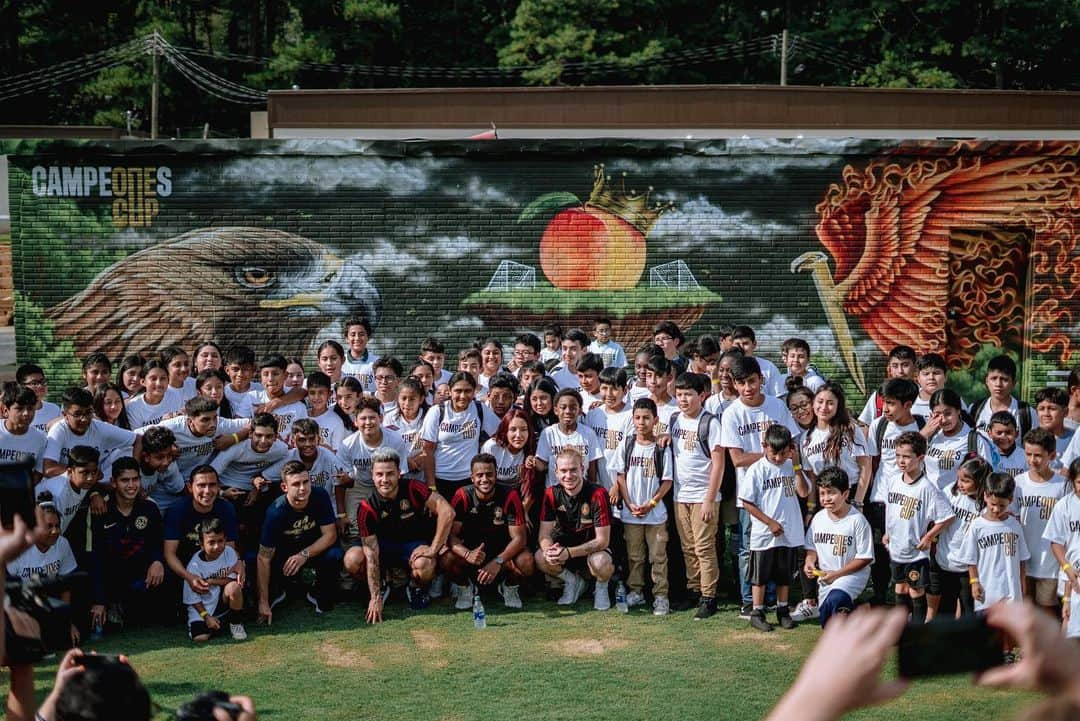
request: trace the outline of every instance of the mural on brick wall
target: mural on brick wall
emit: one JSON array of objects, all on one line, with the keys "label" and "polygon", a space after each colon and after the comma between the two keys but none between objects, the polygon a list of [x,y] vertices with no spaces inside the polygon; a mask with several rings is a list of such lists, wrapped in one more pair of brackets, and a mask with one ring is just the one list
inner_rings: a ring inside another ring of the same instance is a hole
[{"label": "mural on brick wall", "polygon": [[340,321],[359,315],[375,325],[373,349],[410,359],[428,334],[443,338],[451,352],[488,333],[506,340],[550,322],[587,328],[598,316],[612,319],[615,338],[631,349],[649,339],[655,322],[672,318],[693,337],[727,323],[749,323],[758,331],[760,352],[773,357],[782,339],[796,334],[809,340],[818,369],[860,392],[880,380],[884,353],[897,342],[946,354],[958,385],[977,383],[979,366],[1001,346],[1024,358],[1030,383],[1043,384],[1049,370],[1068,365],[1080,307],[1075,225],[1080,208],[1077,143],[891,143],[850,140],[747,140],[709,143],[371,143],[311,141],[120,145],[29,142],[9,144],[19,360],[41,362],[54,377],[53,393],[78,374],[78,357],[99,349],[114,358],[212,339],[311,359],[314,344],[340,334]]}]

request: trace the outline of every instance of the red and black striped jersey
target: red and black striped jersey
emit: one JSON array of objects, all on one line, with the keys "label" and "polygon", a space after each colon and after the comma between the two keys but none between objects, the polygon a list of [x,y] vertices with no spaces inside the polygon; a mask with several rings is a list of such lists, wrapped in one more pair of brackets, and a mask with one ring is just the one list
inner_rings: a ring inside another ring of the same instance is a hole
[{"label": "red and black striped jersey", "polygon": [[540,522],[554,522],[553,540],[564,546],[576,546],[595,539],[595,528],[611,526],[611,514],[607,491],[603,487],[585,482],[577,495],[571,496],[559,485],[546,489],[541,510]]},{"label": "red and black striped jersey", "polygon": [[481,500],[474,486],[470,484],[457,490],[452,500],[452,505],[455,511],[455,522],[462,524],[460,538],[467,547],[474,548],[483,542],[488,557],[493,557],[509,543],[510,537],[508,529],[511,526],[522,526],[525,522],[524,510],[518,491],[496,486],[492,497],[486,500]]},{"label": "red and black striped jersey", "polygon": [[376,492],[368,499],[361,502],[357,514],[357,520],[360,538],[365,538],[373,535],[382,540],[401,542],[430,538],[434,527],[433,520],[426,510],[425,505],[432,492],[425,485],[414,480],[400,479],[397,495],[391,499],[384,499]]}]

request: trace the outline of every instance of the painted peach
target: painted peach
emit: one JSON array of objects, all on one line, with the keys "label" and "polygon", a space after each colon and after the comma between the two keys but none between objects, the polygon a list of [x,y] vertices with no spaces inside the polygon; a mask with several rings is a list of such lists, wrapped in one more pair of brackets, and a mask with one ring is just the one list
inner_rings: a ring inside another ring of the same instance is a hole
[{"label": "painted peach", "polygon": [[590,206],[562,210],[549,223],[542,236],[540,244],[540,260],[543,271],[554,286],[566,290],[613,290],[633,288],[638,282],[644,269],[646,257],[646,245],[644,236],[630,224],[606,210]]}]

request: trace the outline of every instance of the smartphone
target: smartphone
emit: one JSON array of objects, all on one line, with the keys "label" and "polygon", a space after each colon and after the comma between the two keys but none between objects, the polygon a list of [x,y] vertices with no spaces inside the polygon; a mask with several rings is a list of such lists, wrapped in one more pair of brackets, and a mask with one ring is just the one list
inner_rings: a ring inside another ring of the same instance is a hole
[{"label": "smartphone", "polygon": [[909,624],[904,630],[898,644],[898,664],[900,677],[911,678],[967,673],[983,671],[1003,664],[1003,637],[1000,631],[989,626],[983,616],[971,615],[956,619],[936,619],[924,625]]},{"label": "smartphone", "polygon": [[30,529],[36,526],[36,513],[34,493],[33,461],[22,463],[0,463],[0,525],[7,529],[12,528],[15,514],[19,514]]},{"label": "smartphone", "polygon": [[77,663],[85,668],[101,668],[105,666],[121,663],[119,655],[99,654],[84,654],[78,658]]}]

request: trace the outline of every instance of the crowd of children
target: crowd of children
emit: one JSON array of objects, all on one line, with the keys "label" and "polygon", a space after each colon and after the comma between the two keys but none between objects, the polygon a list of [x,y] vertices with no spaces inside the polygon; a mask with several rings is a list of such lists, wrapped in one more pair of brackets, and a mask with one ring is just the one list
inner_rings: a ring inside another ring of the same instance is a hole
[{"label": "crowd of children", "polygon": [[459,352],[454,370],[439,339],[424,339],[415,358],[380,357],[369,347],[374,329],[363,319],[344,323],[343,341],[320,344],[309,373],[303,359],[256,355],[247,347],[164,348],[155,358],[87,356],[83,385],[52,395],[42,367],[24,363],[0,398],[0,464],[31,476],[50,534],[7,567],[19,579],[85,571],[89,581],[72,593],[72,639],[136,623],[186,618],[191,639],[201,643],[226,630],[238,641],[246,637],[245,618],[271,622],[275,607],[293,594],[325,614],[341,597],[367,596],[367,621],[377,622],[396,587],[417,611],[445,593],[457,608],[468,609],[486,589],[498,590],[508,608],[546,592],[571,606],[591,585],[595,609],[630,608],[650,603],[655,616],[692,608],[698,620],[714,615],[727,578],[744,618],[759,632],[849,612],[861,601],[903,604],[914,622],[978,611],[1002,599],[1030,598],[1080,638],[1080,434],[1080,373],[1072,371],[1067,389],[1044,387],[1027,403],[1014,396],[1018,368],[1007,354],[988,362],[985,397],[965,399],[946,386],[946,359],[899,345],[888,355],[887,377],[855,417],[842,385],[816,372],[806,340],[789,338],[780,347],[786,374],[758,354],[754,329],[739,325],[691,340],[671,321],[657,324],[651,342],[627,356],[607,319],[597,319],[590,332],[552,326],[516,337],[510,349],[491,337]]}]

